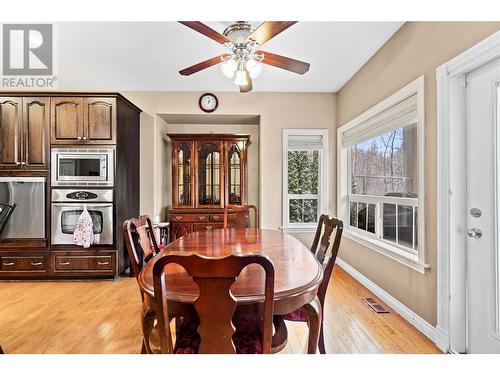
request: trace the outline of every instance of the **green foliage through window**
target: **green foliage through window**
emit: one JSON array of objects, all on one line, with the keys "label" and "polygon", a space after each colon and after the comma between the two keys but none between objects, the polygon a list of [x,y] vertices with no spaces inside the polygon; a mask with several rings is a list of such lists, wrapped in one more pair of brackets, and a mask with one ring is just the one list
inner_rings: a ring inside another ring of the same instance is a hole
[{"label": "green foliage through window", "polygon": [[288,194],[295,196],[289,200],[289,223],[316,223],[318,219],[319,185],[319,174],[320,154],[320,150],[300,151],[288,151]]},{"label": "green foliage through window", "polygon": [[318,194],[319,178],[319,150],[314,150],[312,151],[288,151],[288,194]]}]

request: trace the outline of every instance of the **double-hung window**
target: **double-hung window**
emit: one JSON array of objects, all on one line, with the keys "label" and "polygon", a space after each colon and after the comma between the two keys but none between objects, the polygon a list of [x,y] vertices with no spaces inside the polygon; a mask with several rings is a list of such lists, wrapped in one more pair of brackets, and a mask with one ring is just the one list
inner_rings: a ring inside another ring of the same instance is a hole
[{"label": "double-hung window", "polygon": [[424,257],[423,172],[423,132],[424,128],[423,95],[423,76],[363,114],[338,129],[339,195],[339,203],[340,214],[346,229],[346,235],[363,244],[421,272],[427,267]]},{"label": "double-hung window", "polygon": [[319,217],[327,209],[326,182],[327,176],[326,172],[328,141],[328,129],[283,129],[283,226],[284,230],[298,231],[316,228]]}]

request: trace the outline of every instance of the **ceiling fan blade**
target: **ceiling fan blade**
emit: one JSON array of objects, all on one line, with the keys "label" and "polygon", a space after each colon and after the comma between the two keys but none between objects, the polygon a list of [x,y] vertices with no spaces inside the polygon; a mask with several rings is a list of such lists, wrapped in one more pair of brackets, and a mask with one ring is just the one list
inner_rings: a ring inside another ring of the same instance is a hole
[{"label": "ceiling fan blade", "polygon": [[197,21],[177,21],[180,23],[206,36],[218,42],[218,43],[223,44],[230,42],[230,40],[225,36],[219,33],[201,22]]},{"label": "ceiling fan blade", "polygon": [[293,72],[299,74],[304,74],[309,70],[310,64],[302,61],[271,53],[259,50],[254,53],[263,56],[260,61],[265,64],[270,65]]},{"label": "ceiling fan blade", "polygon": [[251,91],[252,91],[253,87],[252,80],[249,75],[249,73],[247,70],[246,73],[247,85],[244,85],[240,86],[240,91],[241,93],[245,93]]},{"label": "ceiling fan blade", "polygon": [[230,56],[229,54],[224,54],[217,56],[194,65],[179,71],[180,75],[187,76],[200,71],[207,68],[220,63]]},{"label": "ceiling fan blade", "polygon": [[296,23],[298,21],[266,21],[257,28],[248,38],[252,40],[258,44],[261,45],[285,30]]}]

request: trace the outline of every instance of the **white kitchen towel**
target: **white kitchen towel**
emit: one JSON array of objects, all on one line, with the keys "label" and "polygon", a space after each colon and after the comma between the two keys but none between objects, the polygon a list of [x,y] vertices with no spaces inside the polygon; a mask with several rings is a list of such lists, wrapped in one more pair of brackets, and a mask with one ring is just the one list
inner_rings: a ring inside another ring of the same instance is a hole
[{"label": "white kitchen towel", "polygon": [[73,240],[75,245],[82,246],[86,248],[90,247],[93,243],[94,239],[93,226],[93,222],[85,204],[83,210],[77,222],[73,236]]}]

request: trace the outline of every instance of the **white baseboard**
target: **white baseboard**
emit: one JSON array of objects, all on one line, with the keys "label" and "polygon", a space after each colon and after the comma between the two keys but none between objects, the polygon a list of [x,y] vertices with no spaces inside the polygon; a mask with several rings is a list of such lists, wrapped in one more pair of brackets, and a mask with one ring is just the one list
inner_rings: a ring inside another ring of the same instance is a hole
[{"label": "white baseboard", "polygon": [[448,351],[447,350],[448,341],[445,333],[430,324],[410,309],[358,271],[338,257],[335,263],[343,269],[355,279],[378,297],[389,306],[431,340],[435,343],[438,348],[444,352]]}]

